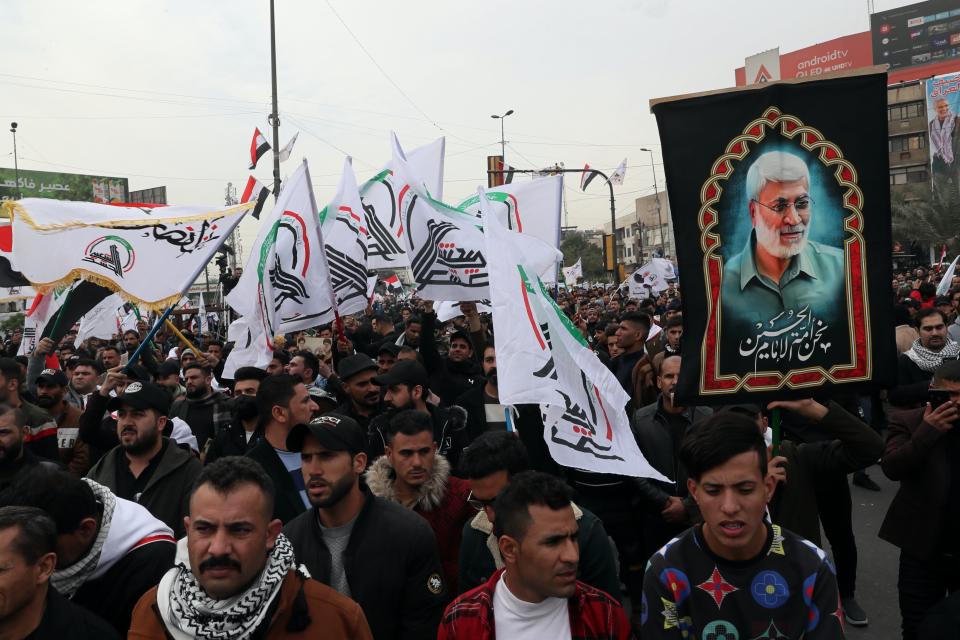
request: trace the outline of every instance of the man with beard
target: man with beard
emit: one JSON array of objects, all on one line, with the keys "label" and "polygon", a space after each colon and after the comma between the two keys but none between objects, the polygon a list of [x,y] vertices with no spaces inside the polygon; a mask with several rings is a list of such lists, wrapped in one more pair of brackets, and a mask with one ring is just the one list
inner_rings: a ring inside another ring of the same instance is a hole
[{"label": "man with beard", "polygon": [[947,321],[943,312],[935,308],[920,309],[915,318],[915,323],[919,336],[910,349],[898,356],[898,376],[897,387],[889,391],[888,397],[891,404],[901,409],[910,409],[922,406],[927,402],[927,390],[935,370],[946,360],[956,360],[960,354],[960,344],[950,339],[947,330]]},{"label": "man with beard", "polygon": [[423,519],[400,505],[374,496],[359,480],[367,464],[363,429],[351,418],[332,413],[297,426],[290,433],[286,448],[300,453],[304,481],[313,508],[284,526],[283,532],[292,542],[297,560],[303,562],[314,578],[356,601],[365,613],[376,640],[413,640],[435,637],[443,605],[449,598],[433,533]]},{"label": "man with beard", "polygon": [[9,358],[0,358],[0,401],[21,410],[26,422],[27,432],[24,436],[23,442],[32,453],[42,458],[55,461],[59,459],[59,452],[57,444],[57,428],[56,423],[46,411],[22,399],[20,392],[20,388],[23,381],[23,371],[20,365],[16,360]]},{"label": "man with beard", "polygon": [[65,396],[68,383],[66,375],[60,369],[44,369],[36,380],[36,394],[38,406],[50,413],[57,425],[57,436],[60,460],[76,477],[83,477],[93,463],[89,446],[79,439],[79,422],[81,411],[67,402]]},{"label": "man with beard", "polygon": [[746,178],[747,207],[753,228],[743,251],[728,260],[723,268],[721,300],[723,317],[747,321],[767,321],[789,310],[798,311],[808,305],[818,318],[825,316],[820,310],[837,313],[831,306],[837,305],[844,286],[844,253],[841,249],[809,240],[813,205],[809,167],[804,160],[794,154],[780,151],[771,151],[761,155],[749,168]]},{"label": "man with beard", "polygon": [[115,346],[109,345],[102,348],[99,355],[99,359],[103,369],[108,370],[121,365],[121,358],[119,350]]},{"label": "man with beard", "polygon": [[58,467],[55,462],[39,458],[28,449],[24,447],[24,440],[28,431],[26,425],[24,413],[8,404],[0,403],[0,490],[7,487],[29,469],[38,466],[46,466],[54,469]]},{"label": "man with beard", "polygon": [[[141,337],[138,331],[130,329],[124,332],[122,338],[124,350],[120,360],[120,364],[126,365],[130,358],[140,345],[141,341]],[[158,365],[153,349],[148,345],[141,352],[139,358],[139,362],[152,376],[156,376]]]},{"label": "man with beard", "polygon": [[220,457],[244,455],[262,439],[263,433],[258,416],[256,395],[262,380],[268,377],[266,371],[257,367],[246,366],[237,368],[234,377],[234,395],[231,401],[231,423],[217,434],[203,457],[204,465],[209,464]]},{"label": "man with beard", "polygon": [[88,479],[81,479],[59,470],[36,469],[24,475],[7,491],[0,496],[2,506],[36,507],[53,517],[57,531],[57,564],[50,581],[60,594],[109,622],[124,637],[130,626],[130,617],[137,600],[158,582],[174,562],[175,542],[172,530],[140,505],[117,497],[108,489]]},{"label": "man with beard", "polygon": [[934,104],[936,113],[929,123],[929,136],[932,159],[932,169],[934,174],[952,180],[956,179],[957,171],[958,138],[960,140],[960,129],[957,125],[958,118],[951,110],[948,101],[944,98],[939,98]]},{"label": "man with beard", "polygon": [[378,373],[382,374],[387,372],[397,361],[400,350],[400,346],[393,344],[385,344],[380,347],[377,356],[377,361]]},{"label": "man with beard", "polygon": [[196,437],[200,451],[204,451],[208,441],[231,422],[229,398],[221,392],[216,392],[211,388],[212,374],[207,366],[194,362],[184,368],[185,397],[172,403],[170,417],[183,419],[190,427]]},{"label": "man with beard", "polygon": [[132,640],[238,640],[302,638],[330,638],[336,640],[371,640],[371,632],[358,605],[308,576],[299,563],[289,540],[280,533],[281,522],[273,518],[273,485],[268,475],[253,460],[228,456],[206,467],[190,493],[186,538],[178,542],[175,566],[167,572],[158,586],[145,594],[136,605],[128,637]]},{"label": "man with beard", "polygon": [[419,362],[411,360],[398,362],[386,374],[374,376],[371,381],[385,391],[384,401],[391,411],[372,420],[368,429],[369,439],[369,460],[376,460],[384,453],[386,444],[385,436],[390,418],[399,411],[411,409],[428,413],[433,423],[435,440],[438,444],[438,451],[447,458],[455,470],[463,448],[468,444],[466,427],[467,413],[463,408],[455,405],[447,407],[436,407],[426,402],[430,389],[427,372]]},{"label": "man with beard", "polygon": [[359,423],[363,429],[367,430],[371,419],[380,413],[380,389],[372,380],[379,370],[378,365],[365,354],[355,354],[345,358],[339,363],[338,374],[343,391],[349,399],[336,408],[337,413],[351,417]]},{"label": "man with beard", "polygon": [[422,327],[422,321],[419,316],[409,315],[405,320],[405,330],[398,338],[395,344],[399,346],[408,346],[417,349],[420,345],[420,339]]},{"label": "man with beard", "polygon": [[390,419],[385,435],[387,442],[385,455],[374,461],[364,475],[368,487],[374,495],[396,502],[416,512],[429,523],[437,539],[445,576],[451,585],[457,584],[459,552],[463,525],[476,513],[468,504],[469,486],[465,480],[452,476],[449,462],[436,451],[437,445],[433,438],[433,427],[429,414],[410,410],[400,412]]},{"label": "man with beard", "polygon": [[88,477],[111,490],[118,497],[140,503],[173,530],[178,539],[185,533],[183,518],[187,515],[189,490],[201,470],[201,463],[192,455],[161,434],[168,423],[169,395],[152,382],[130,382],[121,394],[109,400],[107,410],[116,412],[119,445],[106,453],[90,471]]}]

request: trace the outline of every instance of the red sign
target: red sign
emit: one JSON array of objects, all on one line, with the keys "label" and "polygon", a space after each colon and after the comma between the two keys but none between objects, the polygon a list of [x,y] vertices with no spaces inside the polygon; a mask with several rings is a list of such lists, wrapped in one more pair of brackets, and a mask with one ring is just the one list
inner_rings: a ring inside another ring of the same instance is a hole
[{"label": "red sign", "polygon": [[[871,32],[863,32],[837,38],[792,52],[780,55],[780,79],[815,78],[823,74],[840,72],[856,68],[867,67],[873,64]],[[744,86],[746,82],[744,68],[738,68],[735,73],[737,86]]]}]

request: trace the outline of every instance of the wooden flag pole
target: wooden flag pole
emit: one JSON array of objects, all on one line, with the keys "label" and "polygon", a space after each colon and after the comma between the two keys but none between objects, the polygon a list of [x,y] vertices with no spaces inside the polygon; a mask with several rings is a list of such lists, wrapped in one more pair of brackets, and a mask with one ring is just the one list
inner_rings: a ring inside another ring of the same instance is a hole
[{"label": "wooden flag pole", "polygon": [[168,327],[182,343],[194,352],[198,359],[201,355],[200,350],[188,339],[181,332],[168,318],[164,321]]}]

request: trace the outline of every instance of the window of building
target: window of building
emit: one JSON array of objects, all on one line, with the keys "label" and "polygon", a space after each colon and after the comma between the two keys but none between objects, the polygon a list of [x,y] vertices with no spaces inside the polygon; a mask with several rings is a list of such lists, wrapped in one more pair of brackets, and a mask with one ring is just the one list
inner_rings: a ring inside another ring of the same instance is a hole
[{"label": "window of building", "polygon": [[902,120],[919,117],[924,114],[924,106],[922,101],[918,101],[888,106],[888,121],[893,121]]},{"label": "window of building", "polygon": [[890,174],[890,185],[899,185],[911,183],[921,183],[929,181],[929,174],[926,166],[916,166],[910,167],[891,169]]},{"label": "window of building", "polygon": [[913,135],[897,136],[889,138],[889,150],[891,153],[915,151],[926,148],[926,134],[911,134]]}]

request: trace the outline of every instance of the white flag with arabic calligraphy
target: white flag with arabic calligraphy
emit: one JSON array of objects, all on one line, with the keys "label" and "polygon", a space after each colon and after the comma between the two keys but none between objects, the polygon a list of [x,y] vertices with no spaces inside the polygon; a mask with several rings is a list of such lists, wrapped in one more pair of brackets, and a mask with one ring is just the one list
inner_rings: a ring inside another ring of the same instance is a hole
[{"label": "white flag with arabic calligraphy", "polygon": [[[369,269],[397,269],[410,265],[402,240],[403,226],[398,202],[400,189],[394,174],[396,168],[392,160],[386,167],[359,188],[368,220]],[[423,182],[426,189],[437,200],[442,199],[445,149],[445,138],[439,138],[433,142],[405,153],[407,163]],[[396,135],[391,133],[391,141],[396,141]]]},{"label": "white flag with arabic calligraphy", "polygon": [[301,330],[331,322],[334,318],[333,297],[316,207],[313,197],[308,167],[305,160],[287,181],[270,215],[261,218],[259,234],[251,248],[250,257],[238,283],[226,298],[227,303],[241,315],[261,323],[263,335],[272,340],[275,335]]},{"label": "white flag with arabic calligraphy", "polygon": [[12,248],[17,269],[36,287],[48,288],[73,282],[78,277],[90,280],[117,292],[126,299],[152,309],[163,309],[176,302],[195,279],[254,203],[247,203],[221,210],[200,206],[136,207],[35,198],[29,198],[14,202],[4,202],[3,209],[11,218],[16,242]]},{"label": "white flag with arabic calligraphy", "polygon": [[584,339],[551,298],[545,284],[534,274],[544,261],[557,260],[556,250],[532,237],[508,230],[487,210],[484,215],[484,226],[490,265],[490,290],[497,336],[498,384],[500,401],[505,404],[539,404],[544,422],[544,437],[553,458],[561,465],[596,472],[667,480],[644,459],[633,436],[625,409],[629,398],[617,380],[589,348]]},{"label": "white flag with arabic calligraphy", "polygon": [[368,302],[368,227],[367,216],[361,200],[352,166],[351,158],[347,157],[344,162],[342,175],[334,198],[319,214],[321,230],[333,289],[336,296],[338,313],[347,315],[365,310]]}]

